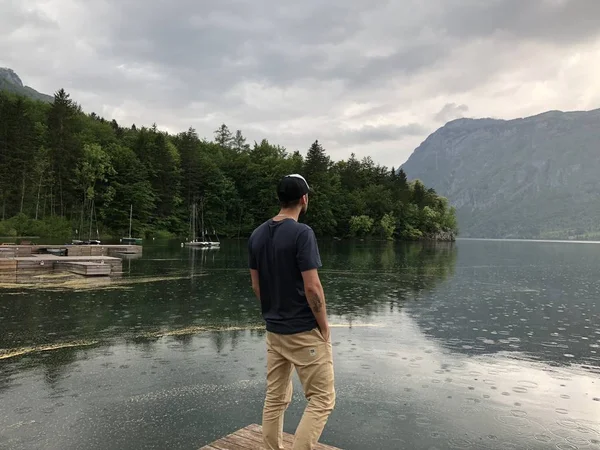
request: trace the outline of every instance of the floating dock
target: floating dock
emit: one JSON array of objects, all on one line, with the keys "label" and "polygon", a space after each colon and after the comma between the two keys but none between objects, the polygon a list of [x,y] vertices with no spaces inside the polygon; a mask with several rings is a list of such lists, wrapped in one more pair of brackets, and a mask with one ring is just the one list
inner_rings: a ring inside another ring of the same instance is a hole
[{"label": "floating dock", "polygon": [[99,256],[81,257],[68,256],[64,257],[43,254],[26,257],[22,257],[0,258],[0,280],[7,282],[11,281],[15,282],[23,278],[25,279],[41,275],[45,275],[59,272],[63,272],[86,276],[118,276],[122,274],[122,261],[120,258]]},{"label": "floating dock", "polygon": [[89,276],[110,276],[112,269],[110,262],[106,263],[104,259],[100,262],[80,261],[56,261],[55,260],[53,270],[64,271],[80,275]]},{"label": "floating dock", "polygon": [[15,257],[25,257],[40,254],[55,254],[62,252],[66,256],[115,256],[133,254],[142,254],[142,246],[138,245],[26,245],[4,244],[0,246],[0,258]]},{"label": "floating dock", "polygon": [[121,255],[125,257],[135,255],[141,255],[141,246],[121,245],[68,245],[64,246],[42,245],[0,245],[0,279],[4,282],[15,282],[33,277],[57,273],[70,273],[75,275],[88,277],[111,276],[120,276],[123,272],[121,258],[108,255]]},{"label": "floating dock", "polygon": [[[258,425],[254,424],[248,426],[206,446],[200,448],[200,450],[255,450],[263,448],[262,427]],[[287,433],[283,433],[284,449],[291,450],[294,437]],[[318,444],[313,448],[316,450],[342,450],[338,448],[322,444]]]}]

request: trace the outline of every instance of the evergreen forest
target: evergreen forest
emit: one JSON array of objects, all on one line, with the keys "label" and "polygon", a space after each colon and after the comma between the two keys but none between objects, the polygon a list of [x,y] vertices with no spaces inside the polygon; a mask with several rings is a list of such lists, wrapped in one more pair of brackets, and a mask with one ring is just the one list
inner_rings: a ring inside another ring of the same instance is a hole
[{"label": "evergreen forest", "polygon": [[301,172],[312,187],[308,213],[302,220],[310,225],[318,236],[343,238],[352,236],[412,240],[454,236],[457,231],[455,213],[446,200],[417,180],[409,181],[404,172],[376,164],[369,156],[358,160],[353,153],[347,160],[333,161],[317,140],[310,144],[305,156],[298,151],[290,151],[265,139],[260,142],[248,143],[240,130],[232,131],[225,125],[219,126],[211,140],[200,138],[193,128],[175,135],[161,131],[155,126],[125,126],[93,114],[88,114],[62,89],[57,91],[51,104],[6,92],[0,92],[0,236],[36,236],[66,239],[126,236],[129,231],[131,207],[133,236],[142,237],[189,237],[192,204],[202,209],[206,230],[221,237],[246,238],[257,225],[279,211],[275,188],[282,175]]}]

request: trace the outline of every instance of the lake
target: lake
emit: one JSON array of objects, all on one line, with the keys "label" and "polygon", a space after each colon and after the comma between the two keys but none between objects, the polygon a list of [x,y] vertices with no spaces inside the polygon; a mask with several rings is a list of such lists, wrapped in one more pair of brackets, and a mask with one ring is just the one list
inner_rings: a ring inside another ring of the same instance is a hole
[{"label": "lake", "polygon": [[[451,245],[320,241],[323,265],[321,273],[331,322],[338,401],[320,441],[346,449],[600,449],[600,244],[585,244],[461,240]],[[110,281],[47,280],[38,285],[0,289],[0,449],[195,449],[249,424],[260,423],[265,384],[265,344],[258,304],[249,286],[245,242],[224,241],[220,250],[182,249],[178,241],[146,244],[142,259],[124,261],[124,278]],[[286,415],[285,431],[293,433],[306,403],[296,376],[294,399]]]}]

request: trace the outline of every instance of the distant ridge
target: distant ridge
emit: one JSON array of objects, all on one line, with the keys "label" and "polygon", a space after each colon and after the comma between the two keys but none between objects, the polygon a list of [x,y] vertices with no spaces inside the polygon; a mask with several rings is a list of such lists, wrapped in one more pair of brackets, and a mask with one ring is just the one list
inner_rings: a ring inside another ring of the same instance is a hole
[{"label": "distant ridge", "polygon": [[600,239],[600,109],[589,111],[548,111],[534,116],[509,120],[490,119],[458,119],[450,122],[429,136],[415,151],[402,167],[410,179],[419,179],[445,197],[456,207],[461,237],[509,238]]},{"label": "distant ridge", "polygon": [[46,102],[52,102],[55,97],[41,93],[30,87],[23,84],[20,77],[10,68],[0,68],[0,91],[7,91],[22,95],[36,100],[40,100]]}]

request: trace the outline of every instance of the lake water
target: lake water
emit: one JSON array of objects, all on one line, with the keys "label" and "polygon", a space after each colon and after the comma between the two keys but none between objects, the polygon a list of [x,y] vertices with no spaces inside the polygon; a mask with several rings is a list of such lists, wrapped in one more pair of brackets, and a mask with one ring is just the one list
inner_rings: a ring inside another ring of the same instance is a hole
[{"label": "lake water", "polygon": [[[453,245],[321,242],[323,280],[331,322],[338,401],[320,441],[346,449],[600,449],[600,244],[460,241]],[[195,449],[248,424],[260,423],[265,384],[265,345],[258,305],[250,290],[244,242],[224,242],[218,251],[182,249],[177,241],[145,246],[143,258],[124,262],[125,275],[120,281],[46,282],[34,289],[29,285],[0,289],[0,449]],[[294,400],[286,416],[286,431],[293,433],[306,403],[296,377]]]}]

